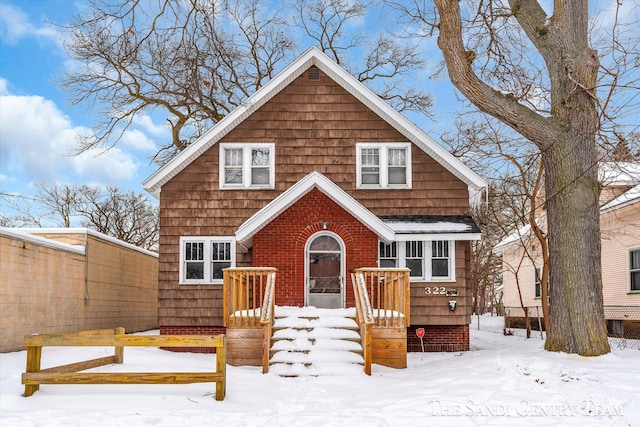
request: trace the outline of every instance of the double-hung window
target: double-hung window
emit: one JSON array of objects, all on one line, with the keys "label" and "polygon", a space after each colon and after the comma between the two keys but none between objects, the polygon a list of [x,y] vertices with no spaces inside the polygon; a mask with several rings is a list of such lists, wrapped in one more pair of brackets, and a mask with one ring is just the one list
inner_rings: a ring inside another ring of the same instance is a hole
[{"label": "double-hung window", "polygon": [[380,268],[393,268],[397,267],[410,269],[410,278],[414,281],[418,281],[449,282],[455,280],[455,259],[453,255],[455,254],[455,241],[421,241],[411,241],[393,242],[389,244],[380,243],[379,256],[379,264]]},{"label": "double-hung window", "polygon": [[630,291],[640,291],[640,249],[630,250]]},{"label": "double-hung window", "polygon": [[235,266],[235,242],[233,237],[209,237],[196,236],[192,237],[180,237],[180,266],[179,270],[181,284],[221,284],[223,277],[222,269]]},{"label": "double-hung window", "polygon": [[356,182],[357,188],[410,188],[411,184],[411,152],[409,143],[358,143],[356,146],[356,167],[357,171]]},{"label": "double-hung window", "polygon": [[380,268],[397,268],[398,266],[397,246],[396,242],[392,242],[388,244],[381,242],[379,244],[379,262]]},{"label": "double-hung window", "polygon": [[405,244],[405,254],[406,268],[409,268],[411,270],[410,277],[415,278],[424,278],[424,260],[423,241],[406,241]]},{"label": "double-hung window", "polygon": [[268,143],[222,143],[220,147],[220,188],[274,188],[275,174],[275,148],[274,144]]},{"label": "double-hung window", "polygon": [[448,280],[453,276],[452,267],[452,261],[450,249],[450,241],[431,241],[431,276],[432,280],[436,280],[440,279],[444,280]]},{"label": "double-hung window", "polygon": [[537,298],[541,298],[542,296],[541,290],[542,288],[541,279],[542,273],[541,275],[541,270],[540,266],[535,268],[534,289],[534,297]]}]

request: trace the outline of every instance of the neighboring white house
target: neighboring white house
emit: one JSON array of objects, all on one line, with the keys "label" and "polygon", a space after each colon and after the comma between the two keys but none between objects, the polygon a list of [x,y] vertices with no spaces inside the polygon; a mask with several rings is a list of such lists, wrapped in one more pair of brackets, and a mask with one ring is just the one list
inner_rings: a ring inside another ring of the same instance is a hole
[{"label": "neighboring white house", "polygon": [[[601,229],[603,292],[606,317],[609,321],[610,330],[616,328],[615,320],[625,320],[624,311],[620,306],[636,306],[640,312],[640,164],[634,163],[613,164],[608,163],[600,165],[600,180],[602,184],[600,217]],[[502,255],[503,271],[503,303],[511,316],[523,316],[516,279],[516,270],[522,298],[522,305],[532,308],[535,316],[535,307],[541,307],[540,273],[542,262],[539,244],[527,225],[504,239],[494,248],[494,252]],[[544,212],[538,219],[540,225],[545,228]],[[523,253],[525,244],[531,257]]]}]

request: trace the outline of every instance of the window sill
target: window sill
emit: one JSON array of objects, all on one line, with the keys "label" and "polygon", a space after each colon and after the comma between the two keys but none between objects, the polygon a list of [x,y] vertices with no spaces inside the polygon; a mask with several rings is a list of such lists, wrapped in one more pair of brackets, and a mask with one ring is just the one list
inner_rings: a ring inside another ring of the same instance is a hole
[{"label": "window sill", "polygon": [[370,185],[361,185],[356,187],[357,190],[411,190],[411,186],[409,185],[387,186],[373,185],[369,184]]},{"label": "window sill", "polygon": [[189,282],[182,281],[177,284],[180,286],[198,286],[200,285],[205,286],[209,286],[213,285],[215,286],[219,286],[223,284],[222,281],[207,282],[203,281],[199,281]]},{"label": "window sill", "polygon": [[638,295],[639,293],[640,295],[640,290],[630,290],[627,294],[629,295],[634,294]]},{"label": "window sill", "polygon": [[226,186],[224,187],[219,187],[220,190],[231,191],[246,190],[244,191],[255,190],[273,190],[276,188],[273,186],[253,186],[249,187],[237,186]]}]

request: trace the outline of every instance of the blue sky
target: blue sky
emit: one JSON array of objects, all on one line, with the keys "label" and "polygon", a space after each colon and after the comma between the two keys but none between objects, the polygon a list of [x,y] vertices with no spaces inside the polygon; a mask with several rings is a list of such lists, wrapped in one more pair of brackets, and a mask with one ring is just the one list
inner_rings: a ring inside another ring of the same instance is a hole
[{"label": "blue sky", "polygon": [[143,193],[141,182],[156,169],[148,160],[156,151],[155,138],[160,138],[167,129],[153,123],[148,117],[141,117],[117,147],[106,152],[98,151],[84,153],[79,156],[71,156],[78,133],[90,132],[91,114],[82,108],[69,106],[66,93],[61,91],[56,81],[63,72],[73,66],[63,48],[61,30],[49,22],[65,23],[78,11],[77,4],[70,0],[30,0],[26,1],[0,1],[0,192],[9,193],[32,194],[32,183],[43,182],[65,184],[115,185],[125,189]]},{"label": "blue sky", "polygon": [[[89,132],[93,122],[90,112],[78,107],[69,107],[66,94],[55,84],[60,75],[75,66],[63,49],[63,32],[50,22],[64,24],[87,3],[79,0],[0,0],[0,193],[7,193],[28,195],[33,193],[33,183],[43,182],[65,184],[114,185],[124,189],[143,193],[141,182],[157,168],[148,160],[157,150],[158,142],[168,137],[168,131],[163,118],[139,117],[116,147],[106,152],[98,151],[86,152],[78,156],[71,156],[78,134]],[[410,119],[436,139],[450,123],[451,115],[460,105],[456,100],[459,96],[445,77],[432,81],[425,72],[421,81],[435,97],[434,122],[424,117],[408,115]],[[638,19],[640,0],[625,0],[622,17]],[[431,66],[441,58],[432,38],[425,47],[426,57]],[[593,1],[595,7],[611,7],[615,2],[611,0]],[[548,11],[552,2],[546,0],[543,3]],[[610,19],[611,14],[604,14],[603,19]]]},{"label": "blue sky", "polygon": [[[63,49],[63,32],[51,22],[62,25],[84,6],[84,2],[68,0],[0,0],[0,161],[0,192],[28,195],[33,193],[33,183],[41,182],[67,184],[115,185],[128,190],[143,192],[141,182],[155,170],[149,159],[157,150],[157,141],[167,138],[169,134],[163,118],[156,118],[157,124],[148,116],[140,117],[116,147],[106,152],[98,151],[84,153],[78,156],[71,155],[78,134],[88,132],[95,120],[91,120],[91,112],[79,107],[70,107],[66,95],[55,82],[63,73],[75,66]],[[453,87],[444,79],[434,83],[424,73],[424,84],[433,86],[429,91],[439,90],[440,96],[439,110],[441,115],[455,97]],[[439,125],[425,117],[409,117],[421,127]],[[300,46],[301,52],[308,46]],[[363,23],[353,22],[357,26]]]}]

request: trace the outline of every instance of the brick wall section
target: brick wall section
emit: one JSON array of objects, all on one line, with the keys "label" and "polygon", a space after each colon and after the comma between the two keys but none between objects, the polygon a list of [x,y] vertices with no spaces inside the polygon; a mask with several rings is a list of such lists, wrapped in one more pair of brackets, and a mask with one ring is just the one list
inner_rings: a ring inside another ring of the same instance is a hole
[{"label": "brick wall section", "polygon": [[[226,328],[222,326],[183,327],[177,326],[179,327],[160,327],[160,335],[217,335],[226,334]],[[216,353],[216,347],[170,347],[164,348],[162,349],[177,352],[208,353]]]},{"label": "brick wall section", "polygon": [[413,325],[407,329],[407,352],[421,352],[422,350],[420,339],[416,335],[416,329],[421,327],[425,329],[425,334],[423,338],[425,352],[447,352],[468,351],[470,346],[469,341],[469,325]]},{"label": "brick wall section", "polygon": [[[377,265],[378,238],[376,234],[319,190],[313,189],[257,233],[253,238],[253,266],[268,266],[278,268],[275,295],[277,305],[286,305],[303,306],[305,287],[305,247],[310,237],[319,232],[327,231],[337,234],[345,243],[346,270],[344,279],[346,307],[354,307],[354,296],[350,278],[348,272],[361,267],[372,267]],[[327,221],[326,231],[322,227],[322,221]]]}]

